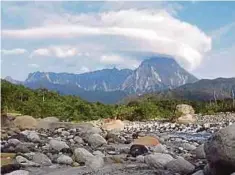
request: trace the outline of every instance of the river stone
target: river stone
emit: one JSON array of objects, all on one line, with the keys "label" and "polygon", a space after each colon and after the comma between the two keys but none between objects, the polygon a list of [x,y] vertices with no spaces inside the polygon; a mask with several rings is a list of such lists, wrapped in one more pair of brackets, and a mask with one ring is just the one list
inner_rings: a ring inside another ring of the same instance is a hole
[{"label": "river stone", "polygon": [[30,151],[28,147],[27,144],[23,143],[18,144],[15,148],[15,152],[18,153],[16,152],[25,153],[31,152]]},{"label": "river stone", "polygon": [[75,136],[74,139],[75,142],[79,144],[83,144],[84,142],[82,138],[78,136]]},{"label": "river stone", "polygon": [[12,144],[16,146],[17,145],[21,143],[22,142],[17,139],[10,139],[6,142],[8,142],[8,144]]},{"label": "river stone", "polygon": [[89,160],[94,158],[95,156],[90,153],[90,152],[83,148],[77,148],[74,150],[74,154],[75,160],[79,163],[85,163]]},{"label": "river stone", "polygon": [[17,156],[16,158],[16,162],[23,166],[30,166],[37,167],[41,165],[37,163],[36,163],[25,158],[21,156]]},{"label": "river stone", "polygon": [[29,172],[25,170],[18,170],[14,171],[10,173],[4,174],[7,175],[29,175]]},{"label": "river stone", "polygon": [[63,154],[59,156],[57,160],[57,163],[62,164],[71,165],[73,162],[72,158],[66,155],[63,155]]},{"label": "river stone", "polygon": [[89,136],[88,141],[88,143],[92,146],[90,147],[96,148],[107,144],[107,142],[101,135],[97,134],[93,134]]},{"label": "river stone", "polygon": [[155,154],[152,154],[145,156],[145,163],[151,167],[158,168],[156,169],[160,168],[164,168],[167,163],[173,160],[173,157],[171,155],[167,154],[157,153],[153,153]]},{"label": "river stone", "polygon": [[48,166],[52,165],[52,162],[51,161],[45,154],[41,153],[35,153],[32,158],[32,161],[39,164],[44,166]]},{"label": "river stone", "polygon": [[178,158],[176,159],[171,161],[166,164],[166,168],[172,172],[182,174],[188,174],[193,172],[195,168],[195,166],[191,164],[191,163],[187,161],[183,158]]},{"label": "river stone", "polygon": [[106,156],[100,151],[94,151],[93,154],[95,156],[99,156],[104,158]]},{"label": "river stone", "polygon": [[37,125],[37,120],[35,119],[31,116],[18,116],[14,121],[15,126],[16,126],[20,129],[34,129]]},{"label": "river stone", "polygon": [[235,124],[233,124],[221,130],[214,134],[205,142],[204,147],[207,160],[209,164],[210,173],[213,175],[221,175],[230,174],[234,172],[235,172]]},{"label": "river stone", "polygon": [[69,147],[65,142],[54,139],[53,139],[49,141],[50,148],[51,150],[51,148],[55,150],[60,151],[64,148],[69,148]]},{"label": "river stone", "polygon": [[197,158],[201,159],[205,159],[206,155],[205,154],[204,148],[204,144],[201,145],[195,149],[195,153]]},{"label": "river stone", "polygon": [[39,136],[35,131],[31,131],[27,134],[27,138],[32,142],[40,142],[41,141]]},{"label": "river stone", "polygon": [[168,152],[165,146],[161,144],[157,144],[159,145],[149,147],[149,149],[151,152],[160,153],[167,153]]},{"label": "river stone", "polygon": [[130,154],[134,157],[141,155],[143,155],[147,153],[148,153],[148,148],[146,146],[142,145],[135,144],[131,146],[130,150]]},{"label": "river stone", "polygon": [[91,159],[89,159],[86,161],[86,165],[90,167],[93,171],[97,171],[98,170],[102,167],[104,166],[104,161],[103,157],[99,156],[95,156]]},{"label": "river stone", "polygon": [[61,134],[63,136],[69,136],[71,134],[67,131],[62,131]]},{"label": "river stone", "polygon": [[189,143],[183,143],[182,146],[185,150],[190,151],[192,151],[196,149],[197,148],[193,145]]}]

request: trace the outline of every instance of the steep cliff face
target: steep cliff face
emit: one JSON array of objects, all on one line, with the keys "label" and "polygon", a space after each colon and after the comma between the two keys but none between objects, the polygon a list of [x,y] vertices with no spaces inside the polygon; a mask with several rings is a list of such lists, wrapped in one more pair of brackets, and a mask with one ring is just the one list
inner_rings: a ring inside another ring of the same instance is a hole
[{"label": "steep cliff face", "polygon": [[196,81],[198,79],[189,73],[178,64],[174,59],[166,57],[153,57],[142,62],[140,66],[129,76],[127,78],[123,84],[121,89],[132,93],[140,93],[151,92],[169,88],[174,88],[182,85],[188,83],[192,83]]}]

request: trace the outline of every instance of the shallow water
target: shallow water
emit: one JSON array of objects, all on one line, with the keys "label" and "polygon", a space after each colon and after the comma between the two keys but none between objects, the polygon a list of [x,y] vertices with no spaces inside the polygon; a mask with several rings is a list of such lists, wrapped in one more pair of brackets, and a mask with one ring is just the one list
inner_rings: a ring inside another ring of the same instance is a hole
[{"label": "shallow water", "polygon": [[211,133],[204,132],[198,133],[188,133],[182,132],[178,132],[170,135],[172,137],[180,138],[190,141],[204,141],[208,139],[211,135]]}]

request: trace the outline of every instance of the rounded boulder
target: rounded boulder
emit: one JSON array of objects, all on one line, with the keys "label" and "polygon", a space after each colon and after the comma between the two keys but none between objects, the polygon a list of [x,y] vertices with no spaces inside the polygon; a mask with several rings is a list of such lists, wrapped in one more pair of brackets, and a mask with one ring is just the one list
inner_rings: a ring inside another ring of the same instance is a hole
[{"label": "rounded boulder", "polygon": [[232,174],[235,170],[235,123],[231,125],[222,129],[210,137],[204,145],[205,155],[206,153],[206,158],[209,164],[209,170],[212,175],[227,175]]}]

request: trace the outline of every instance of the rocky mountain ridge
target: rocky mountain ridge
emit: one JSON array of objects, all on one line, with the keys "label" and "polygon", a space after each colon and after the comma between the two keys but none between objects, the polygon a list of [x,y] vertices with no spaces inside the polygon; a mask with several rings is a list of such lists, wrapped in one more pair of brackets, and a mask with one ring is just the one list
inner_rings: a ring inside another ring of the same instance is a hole
[{"label": "rocky mountain ridge", "polygon": [[[71,95],[78,95],[86,100],[93,101],[100,101],[106,103],[114,103],[120,100],[125,96],[132,94],[138,94],[138,95],[151,92],[160,91],[166,89],[171,89],[183,85],[187,83],[192,83],[198,80],[192,75],[180,66],[173,58],[165,56],[156,56],[150,58],[143,61],[138,68],[134,70],[126,69],[120,69],[115,68],[111,69],[104,69],[96,71],[80,74],[65,73],[43,72],[39,72],[30,73],[27,78],[24,82],[15,81],[9,77],[6,79],[14,84],[22,84],[28,87],[33,89],[40,88],[46,88],[50,90],[54,90],[62,94]],[[91,94],[93,94],[94,98],[90,98]],[[113,100],[108,100],[112,97]]]}]

